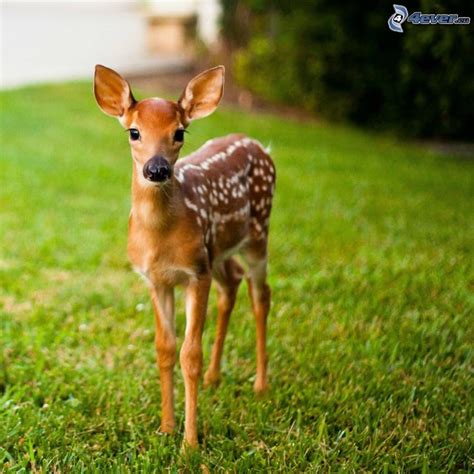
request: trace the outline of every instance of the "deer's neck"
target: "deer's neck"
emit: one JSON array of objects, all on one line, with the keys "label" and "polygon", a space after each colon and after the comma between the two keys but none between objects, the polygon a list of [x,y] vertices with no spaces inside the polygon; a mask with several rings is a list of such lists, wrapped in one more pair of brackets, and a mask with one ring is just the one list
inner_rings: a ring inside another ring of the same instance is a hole
[{"label": "deer's neck", "polygon": [[133,219],[137,225],[158,231],[165,231],[173,226],[178,220],[179,215],[182,211],[183,206],[182,201],[182,195],[179,183],[174,176],[164,184],[157,186],[151,185],[140,176],[134,166],[132,180],[132,213]]}]

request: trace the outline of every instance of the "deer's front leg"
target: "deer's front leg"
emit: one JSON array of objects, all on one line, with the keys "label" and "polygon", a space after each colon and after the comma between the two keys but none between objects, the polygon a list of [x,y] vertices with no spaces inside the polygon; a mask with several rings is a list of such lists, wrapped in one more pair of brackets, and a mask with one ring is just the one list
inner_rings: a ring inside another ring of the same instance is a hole
[{"label": "deer's front leg", "polygon": [[184,438],[185,444],[194,447],[198,445],[197,432],[197,405],[198,387],[199,379],[202,367],[202,334],[204,326],[207,308],[208,298],[211,282],[211,276],[206,274],[190,282],[186,288],[186,328],[184,342],[180,354],[180,361],[184,379],[185,387],[185,434]]},{"label": "deer's front leg", "polygon": [[171,433],[175,427],[174,408],[173,383],[173,371],[176,360],[176,341],[174,315],[174,289],[171,287],[160,287],[151,287],[151,293],[155,314],[156,329],[155,342],[157,353],[157,364],[159,368],[160,376],[162,399],[161,397],[162,413],[162,418],[160,430],[166,433]]}]

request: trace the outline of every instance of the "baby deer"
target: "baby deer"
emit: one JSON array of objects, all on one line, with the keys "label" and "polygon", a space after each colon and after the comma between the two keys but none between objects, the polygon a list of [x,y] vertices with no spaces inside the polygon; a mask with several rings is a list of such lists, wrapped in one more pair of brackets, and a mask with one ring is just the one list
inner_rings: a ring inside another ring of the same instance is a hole
[{"label": "baby deer", "polygon": [[224,67],[219,66],[206,71],[191,79],[177,102],[156,98],[136,101],[128,83],[113,70],[97,64],[95,71],[94,86],[95,98],[102,111],[117,118],[128,132],[133,161],[132,188],[132,206],[129,219],[128,255],[135,270],[143,276],[148,285],[155,312],[157,363],[160,372],[162,413],[161,431],[168,433],[173,431],[175,424],[173,394],[173,370],[176,360],[176,341],[174,317],[174,287],[181,284],[185,287],[186,331],[180,354],[180,362],[185,384],[185,444],[197,446],[197,406],[198,384],[202,366],[202,336],[212,278],[216,283],[218,312],[217,331],[210,364],[205,376],[205,384],[217,384],[220,377],[220,363],[229,319],[244,271],[233,255],[238,254],[246,267],[249,292],[256,321],[257,374],[254,386],[255,392],[263,392],[267,386],[266,363],[266,322],[270,304],[270,289],[266,280],[268,229],[275,183],[275,168],[271,158],[259,142],[238,133],[211,140],[189,156],[177,161],[184,139],[184,133],[191,121],[208,116],[216,109],[223,95]]}]

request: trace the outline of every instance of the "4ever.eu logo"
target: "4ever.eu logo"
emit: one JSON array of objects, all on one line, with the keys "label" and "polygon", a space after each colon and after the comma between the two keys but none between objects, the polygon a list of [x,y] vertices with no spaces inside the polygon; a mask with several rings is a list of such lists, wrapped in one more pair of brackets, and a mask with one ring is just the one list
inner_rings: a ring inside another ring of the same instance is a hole
[{"label": "4ever.eu logo", "polygon": [[395,12],[388,20],[388,26],[393,32],[403,33],[402,25],[405,21],[417,25],[468,25],[471,21],[471,17],[463,17],[456,14],[448,14],[444,13],[440,14],[434,13],[424,14],[421,12],[415,12],[409,15],[407,8],[405,6],[395,4],[393,5]]}]

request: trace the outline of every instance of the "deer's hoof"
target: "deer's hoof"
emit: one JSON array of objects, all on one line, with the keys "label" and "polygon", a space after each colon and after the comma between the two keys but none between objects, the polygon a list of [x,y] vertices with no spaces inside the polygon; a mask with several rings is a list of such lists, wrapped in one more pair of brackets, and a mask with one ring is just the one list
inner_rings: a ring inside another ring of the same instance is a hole
[{"label": "deer's hoof", "polygon": [[185,453],[189,453],[192,452],[198,448],[198,442],[197,437],[195,438],[184,438],[181,447],[181,451]]},{"label": "deer's hoof", "polygon": [[260,381],[256,380],[254,384],[254,391],[256,395],[261,395],[265,394],[268,390],[268,385],[266,381]]},{"label": "deer's hoof", "polygon": [[162,421],[161,426],[160,424],[160,429],[159,431],[164,434],[172,434],[174,430],[175,426],[175,425],[174,421],[167,421],[169,422]]},{"label": "deer's hoof", "polygon": [[219,373],[217,372],[208,370],[205,374],[204,379],[204,387],[208,388],[209,387],[216,387],[220,384],[221,378]]}]

